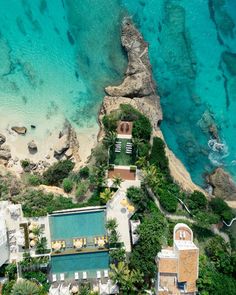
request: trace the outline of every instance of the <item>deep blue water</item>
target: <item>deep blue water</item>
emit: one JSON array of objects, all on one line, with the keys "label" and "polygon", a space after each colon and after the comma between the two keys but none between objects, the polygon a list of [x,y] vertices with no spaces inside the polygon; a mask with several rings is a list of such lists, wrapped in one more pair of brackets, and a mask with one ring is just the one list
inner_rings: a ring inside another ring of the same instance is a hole
[{"label": "deep blue water", "polygon": [[[164,115],[162,129],[169,146],[187,167],[194,181],[203,185],[203,174],[216,166],[223,165],[236,179],[236,150],[235,146],[236,130],[236,28],[236,2],[232,0],[138,0],[1,0],[0,5],[0,60],[1,64],[0,75],[0,130],[5,121],[12,125],[20,122],[23,126],[34,122],[42,128],[36,130],[45,136],[60,125],[66,117],[77,128],[96,125],[96,118],[104,93],[103,89],[106,85],[120,82],[125,71],[127,61],[120,44],[120,23],[124,15],[130,14],[150,45],[150,57],[162,104]],[[218,151],[208,131],[210,124],[216,124],[223,147]]]}]

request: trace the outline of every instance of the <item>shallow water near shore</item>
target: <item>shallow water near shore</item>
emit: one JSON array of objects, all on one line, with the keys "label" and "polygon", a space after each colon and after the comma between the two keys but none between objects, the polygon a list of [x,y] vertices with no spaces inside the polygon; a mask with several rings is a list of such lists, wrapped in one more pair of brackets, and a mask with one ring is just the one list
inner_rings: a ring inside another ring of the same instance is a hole
[{"label": "shallow water near shore", "polygon": [[[165,138],[169,146],[183,162],[189,171],[194,181],[202,185],[204,184],[204,174],[210,171],[216,166],[224,166],[236,180],[236,149],[235,145],[236,129],[236,45],[236,2],[232,0],[226,0],[225,5],[215,0],[196,0],[190,1],[186,0],[140,1],[133,1],[123,0],[145,38],[149,42],[151,63],[152,63],[154,75],[158,85],[164,116],[162,127]],[[213,123],[217,126],[222,146],[213,140],[209,132],[209,128]]]},{"label": "shallow water near shore", "polygon": [[[103,87],[121,82],[128,61],[120,45],[120,24],[123,16],[129,13],[149,44],[151,62],[163,109],[164,119],[161,127],[168,145],[185,165],[195,182],[204,186],[204,173],[211,171],[216,166],[224,166],[236,180],[236,149],[235,145],[236,129],[236,2],[232,0],[225,0],[225,4],[216,0],[157,0],[51,0],[5,0],[0,2],[0,59],[1,63],[0,76],[0,132],[3,133],[13,125],[25,125],[29,130],[24,142],[34,139],[49,149],[52,134],[59,131],[62,127],[65,119],[69,120],[79,133],[82,128],[97,128],[97,113],[104,95]],[[216,125],[218,129],[221,145],[212,139],[208,129],[212,125]],[[36,129],[30,129],[31,124],[36,125]]]},{"label": "shallow water near shore", "polygon": [[[39,146],[39,151],[45,148],[49,149],[52,142],[54,133],[59,133],[63,126],[65,120],[69,120],[79,133],[81,129],[90,130],[98,130],[97,121],[97,114],[104,95],[104,86],[110,83],[119,83],[126,68],[127,61],[120,44],[120,24],[123,14],[117,1],[105,0],[104,5],[100,6],[97,1],[81,0],[38,0],[34,1],[24,0],[5,0],[0,2],[0,59],[1,63],[0,76],[0,132],[7,135],[15,145],[25,145],[24,151],[27,151],[26,143],[33,138]],[[10,135],[10,126],[26,126],[28,130],[26,137]],[[113,17],[102,18],[111,11],[115,11]],[[36,129],[31,129],[29,125],[35,125]]]}]

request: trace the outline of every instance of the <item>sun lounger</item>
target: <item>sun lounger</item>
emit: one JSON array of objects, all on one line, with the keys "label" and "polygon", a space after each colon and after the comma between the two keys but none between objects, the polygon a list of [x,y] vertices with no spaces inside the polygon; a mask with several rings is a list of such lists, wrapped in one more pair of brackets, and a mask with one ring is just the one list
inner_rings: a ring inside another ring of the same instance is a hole
[{"label": "sun lounger", "polygon": [[64,281],[65,280],[65,276],[64,273],[61,273],[60,276],[60,281]]},{"label": "sun lounger", "polygon": [[57,277],[56,274],[52,274],[52,282],[56,282],[57,281]]},{"label": "sun lounger", "polygon": [[87,272],[83,272],[83,280],[86,280],[87,278]]},{"label": "sun lounger", "polygon": [[108,275],[108,270],[104,270],[104,277],[107,278],[108,278],[109,274]]},{"label": "sun lounger", "polygon": [[101,279],[101,272],[99,271],[97,271],[97,279]]},{"label": "sun lounger", "polygon": [[94,244],[97,245],[97,238],[95,236],[94,240]]},{"label": "sun lounger", "polygon": [[87,241],[85,237],[83,240],[83,244],[86,248],[87,244]]},{"label": "sun lounger", "polygon": [[75,272],[74,275],[75,280],[79,280],[79,273],[77,272]]}]

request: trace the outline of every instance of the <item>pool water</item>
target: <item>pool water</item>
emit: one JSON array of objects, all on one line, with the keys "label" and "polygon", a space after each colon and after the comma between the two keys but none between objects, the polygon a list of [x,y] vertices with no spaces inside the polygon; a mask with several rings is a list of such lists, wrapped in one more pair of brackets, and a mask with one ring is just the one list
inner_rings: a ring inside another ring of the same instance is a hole
[{"label": "pool water", "polygon": [[51,256],[51,271],[53,274],[64,273],[66,278],[73,278],[75,272],[79,272],[79,276],[81,279],[82,275],[80,272],[86,271],[88,274],[88,278],[92,278],[96,277],[96,271],[100,270],[104,270],[109,268],[109,255],[107,251],[102,252],[84,253],[67,255]]},{"label": "pool water", "polygon": [[50,224],[51,238],[53,240],[67,239],[71,239],[75,237],[84,237],[101,236],[105,235],[105,211],[101,210],[102,211],[90,212],[80,212],[68,214],[53,215],[49,217]]}]

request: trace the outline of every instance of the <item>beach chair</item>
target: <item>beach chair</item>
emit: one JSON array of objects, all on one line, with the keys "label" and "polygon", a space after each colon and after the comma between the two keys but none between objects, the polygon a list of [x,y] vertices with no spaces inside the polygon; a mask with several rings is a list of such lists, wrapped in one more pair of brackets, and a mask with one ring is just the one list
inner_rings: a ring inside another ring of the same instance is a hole
[{"label": "beach chair", "polygon": [[97,271],[97,279],[101,279],[101,271]]},{"label": "beach chair", "polygon": [[63,281],[65,280],[65,276],[64,273],[61,273],[60,276],[60,281],[64,282]]},{"label": "beach chair", "polygon": [[52,282],[56,282],[57,281],[57,277],[56,274],[52,274]]},{"label": "beach chair", "polygon": [[74,273],[74,278],[75,280],[79,280],[79,273],[77,272]]},{"label": "beach chair", "polygon": [[87,241],[86,238],[83,238],[83,244],[86,248],[87,245]]},{"label": "beach chair", "polygon": [[95,236],[94,240],[94,244],[97,245],[98,241],[97,243],[97,238]]},{"label": "beach chair", "polygon": [[83,280],[86,280],[87,278],[87,272],[83,272]]},{"label": "beach chair", "polygon": [[107,278],[108,278],[109,274],[107,269],[105,270],[104,271],[104,277]]}]

